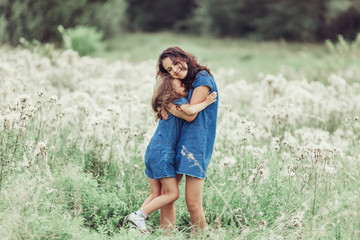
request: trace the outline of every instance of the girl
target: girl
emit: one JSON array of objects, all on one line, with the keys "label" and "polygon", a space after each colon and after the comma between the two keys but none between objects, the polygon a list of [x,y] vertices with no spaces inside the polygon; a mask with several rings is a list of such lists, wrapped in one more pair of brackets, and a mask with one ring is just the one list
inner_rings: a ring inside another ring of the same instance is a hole
[{"label": "girl", "polygon": [[174,162],[176,144],[179,139],[181,129],[184,121],[169,113],[166,119],[161,116],[160,111],[167,109],[170,103],[174,102],[174,106],[181,112],[189,114],[197,113],[216,101],[216,93],[208,95],[201,103],[194,105],[190,105],[186,98],[188,92],[180,80],[174,79],[170,76],[164,76],[159,78],[155,87],[152,102],[152,109],[157,115],[157,119],[160,119],[158,126],[146,150],[145,156],[146,174],[149,179],[150,185],[150,195],[142,205],[140,209],[134,212],[128,216],[128,220],[143,232],[147,232],[145,220],[148,215],[158,209],[178,199],[179,193]]},{"label": "girl", "polygon": [[[175,169],[178,176],[178,180],[181,181],[182,176],[186,174],[185,196],[186,202],[190,217],[193,233],[202,230],[206,227],[205,215],[202,206],[202,191],[207,168],[213,151],[216,129],[216,125],[218,106],[218,100],[216,102],[198,113],[191,115],[187,115],[177,109],[175,104],[170,103],[168,109],[171,114],[175,116],[186,120],[181,130],[180,139],[177,144],[175,162]],[[158,61],[158,76],[169,76],[181,80],[189,92],[188,97],[191,106],[204,101],[210,92],[217,92],[217,88],[215,80],[208,68],[199,64],[194,56],[178,47],[169,47],[160,54]],[[162,208],[160,213],[161,225],[166,229],[168,222],[175,226],[175,206],[173,201],[171,203]]]}]

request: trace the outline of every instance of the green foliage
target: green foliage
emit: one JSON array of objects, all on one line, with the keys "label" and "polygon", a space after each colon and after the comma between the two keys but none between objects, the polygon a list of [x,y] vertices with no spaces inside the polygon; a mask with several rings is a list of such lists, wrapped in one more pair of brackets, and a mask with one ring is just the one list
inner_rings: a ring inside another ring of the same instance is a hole
[{"label": "green foliage", "polygon": [[53,1],[41,0],[39,1],[35,0],[15,1],[5,0],[0,2],[0,8],[4,14],[6,22],[5,32],[0,33],[2,37],[1,41],[10,43],[14,45],[18,44],[20,38],[23,37],[31,41],[35,39],[41,42],[55,41],[60,39],[60,35],[57,31],[56,27],[60,22],[65,26],[71,26],[75,20],[83,10],[87,2],[86,0],[82,0],[74,2],[72,1]]},{"label": "green foliage", "polygon": [[213,20],[209,15],[209,10],[211,9],[209,5],[209,2],[205,0],[198,0],[197,3],[196,7],[193,8],[189,17],[182,20],[177,21],[175,25],[174,26],[174,31],[181,32],[187,32],[192,34],[201,35],[209,35],[213,30],[211,29]]},{"label": "green foliage", "polygon": [[193,11],[193,16],[187,22],[191,29],[198,29],[205,30],[209,33],[221,36],[228,36],[255,37],[261,39],[277,39],[282,38],[292,40],[313,40],[317,38],[316,33],[320,26],[321,17],[324,9],[324,5],[322,1],[303,1],[303,2],[283,0],[277,0],[269,1],[263,0],[254,2],[250,0],[234,1],[227,0],[223,1],[209,0],[202,0],[198,2],[197,10]]},{"label": "green foliage", "polygon": [[227,0],[220,1],[214,0],[197,0],[194,8],[190,9],[191,15],[184,20],[178,19],[175,30],[200,34],[198,33],[213,34],[219,36],[237,36],[263,40],[264,39],[284,39],[294,41],[319,41],[329,38],[336,39],[337,35],[341,34],[347,39],[354,39],[356,35],[360,30],[360,5],[358,1],[316,0],[297,1],[295,0],[262,0],[258,1],[246,0],[235,1]]},{"label": "green foliage", "polygon": [[282,39],[294,41],[322,41],[326,39],[335,40],[339,34],[350,40],[355,39],[356,35],[360,30],[360,1],[345,0],[341,1],[335,0],[307,0],[303,1],[289,0],[240,0],[236,1],[226,0],[174,0],[170,1],[164,0],[153,1],[143,0],[83,0],[75,1],[67,0],[63,1],[31,0],[1,0],[0,5],[0,42],[17,45],[22,37],[31,41],[35,39],[41,42],[53,42],[57,44],[61,42],[61,37],[56,28],[60,24],[67,28],[73,28],[80,25],[94,27],[103,32],[105,39],[122,34],[126,31],[142,31],[151,32],[166,30],[196,34],[243,37],[260,40],[269,39]]},{"label": "green foliage", "polygon": [[111,183],[104,184],[100,184],[89,174],[82,173],[80,169],[75,166],[71,167],[66,165],[66,170],[59,173],[61,174],[56,182],[57,187],[60,189],[61,195],[59,195],[59,199],[62,203],[67,205],[65,210],[67,210],[76,216],[83,218],[84,224],[86,226],[96,230],[103,235],[113,234],[119,223],[129,212],[126,202],[127,197],[124,189],[120,189]]},{"label": "green foliage", "polygon": [[105,49],[105,43],[101,41],[104,35],[93,27],[81,26],[76,26],[75,28],[65,29],[61,26],[59,26],[58,29],[62,36],[64,48],[68,49],[72,49],[78,52],[80,56],[88,55]]},{"label": "green foliage", "polygon": [[323,28],[319,31],[323,33],[325,38],[329,38],[335,40],[337,39],[338,35],[342,35],[345,39],[354,40],[358,32],[360,32],[360,2],[358,1],[345,0],[341,1],[333,0],[327,0],[327,8],[324,12],[324,19]]},{"label": "green foliage", "polygon": [[127,0],[128,7],[126,13],[127,11],[127,17],[128,29],[132,30],[153,31],[164,30],[168,30],[172,29],[177,21],[182,20],[189,16],[192,9],[194,5],[192,0],[174,0],[170,1],[166,0],[151,1],[145,0]]},{"label": "green foliage", "polygon": [[70,28],[79,25],[91,25],[99,29],[102,29],[107,36],[115,35],[121,32],[126,5],[124,1],[108,0],[109,1],[99,0],[83,0],[75,1],[67,0],[63,1],[33,0],[2,0],[0,3],[0,42],[9,43],[16,46],[19,42],[20,38],[24,38],[30,41],[35,40],[42,42],[48,42],[61,43],[61,37],[56,27],[60,24],[66,28]]},{"label": "green foliage", "polygon": [[358,51],[360,48],[360,33],[358,33],[355,40],[353,41],[346,41],[342,35],[338,35],[337,43],[330,40],[329,39],[325,41],[325,43],[330,52],[330,53],[335,54],[343,55],[344,56],[354,51]]},{"label": "green foliage", "polygon": [[207,8],[207,15],[211,20],[211,28],[208,29],[214,34],[221,36],[243,36],[254,31],[253,21],[249,21],[249,19],[253,19],[259,14],[263,11],[263,4],[261,3],[250,1],[236,1],[236,2],[228,0],[222,1],[221,2],[214,0],[205,0],[200,2],[200,7]]},{"label": "green foliage", "polygon": [[[0,206],[1,210],[0,219],[0,227],[1,225],[0,236],[1,239],[32,239],[35,235],[37,239],[64,239],[79,238],[78,234],[82,232],[81,227],[81,219],[72,217],[68,214],[64,214],[63,210],[57,199],[57,193],[50,183],[50,179],[39,175],[35,178],[28,171],[24,173],[19,173],[8,178],[5,187],[1,188],[2,193],[8,196],[2,199]],[[29,207],[23,206],[19,202],[26,202]]]},{"label": "green foliage", "polygon": [[296,1],[282,0],[276,0],[278,1],[264,3],[264,13],[261,18],[257,17],[254,18],[257,33],[265,39],[278,39],[283,38],[289,40],[313,41],[317,38],[316,33],[322,27],[323,15],[325,8],[325,1],[313,1],[309,0],[300,2]]},{"label": "green foliage", "polygon": [[103,33],[105,38],[107,38],[118,35],[124,32],[127,21],[125,12],[127,8],[126,0],[108,0],[94,1],[88,0],[88,3],[82,15],[78,17],[76,21],[72,27],[76,25],[81,25],[92,26],[99,30]]}]

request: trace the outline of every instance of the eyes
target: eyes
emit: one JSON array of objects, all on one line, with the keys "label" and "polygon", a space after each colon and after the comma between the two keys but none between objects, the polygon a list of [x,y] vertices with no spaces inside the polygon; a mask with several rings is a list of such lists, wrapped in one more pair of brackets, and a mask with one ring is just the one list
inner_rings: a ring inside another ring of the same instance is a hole
[{"label": "eyes", "polygon": [[177,60],[175,59],[173,60],[169,57],[167,57],[162,60],[162,66],[164,70],[174,78],[178,79],[182,79],[186,76],[188,67],[185,61],[181,60],[182,59]]},{"label": "eyes", "polygon": [[177,70],[182,68],[182,66],[180,66],[180,62],[173,62],[172,66],[170,66],[166,69],[168,73],[171,73],[176,67],[176,71]]}]

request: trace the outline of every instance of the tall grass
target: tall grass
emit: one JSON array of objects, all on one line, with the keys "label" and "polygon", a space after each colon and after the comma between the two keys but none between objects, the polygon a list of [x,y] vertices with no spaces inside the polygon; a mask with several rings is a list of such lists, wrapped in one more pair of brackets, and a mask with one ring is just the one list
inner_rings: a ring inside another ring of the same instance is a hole
[{"label": "tall grass", "polygon": [[[101,58],[80,57],[76,52],[55,50],[45,51],[41,46],[29,47],[25,49],[0,49],[0,114],[0,239],[136,239],[142,237],[148,239],[168,239],[159,228],[159,212],[153,213],[148,221],[152,234],[145,236],[130,230],[124,218],[133,210],[139,208],[149,192],[148,182],[144,173],[143,155],[156,126],[150,105],[155,73],[156,59],[142,61],[122,60],[110,62]],[[205,182],[203,198],[208,228],[204,239],[358,239],[360,234],[359,207],[359,181],[360,85],[354,80],[360,77],[357,61],[358,47],[351,47],[351,51],[342,52],[338,44],[356,46],[356,43],[328,43],[329,50],[323,50],[323,63],[311,73],[305,66],[298,69],[284,67],[280,74],[270,74],[267,70],[257,74],[255,79],[246,79],[241,67],[224,66],[213,70],[219,89],[220,104],[215,148]],[[184,199],[184,182],[180,186],[180,198],[177,202],[177,227],[171,239],[186,239],[190,238],[189,218]],[[312,62],[321,62],[309,53]],[[329,69],[338,62],[338,69]],[[283,46],[274,44],[278,49]]]}]

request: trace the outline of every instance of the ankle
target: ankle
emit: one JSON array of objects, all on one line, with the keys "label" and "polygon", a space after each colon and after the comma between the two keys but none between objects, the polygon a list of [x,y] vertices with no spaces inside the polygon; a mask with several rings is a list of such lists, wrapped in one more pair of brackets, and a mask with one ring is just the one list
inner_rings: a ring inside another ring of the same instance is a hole
[{"label": "ankle", "polygon": [[144,212],[142,208],[140,208],[137,212],[136,210],[136,214],[144,218],[145,220],[148,216],[148,214],[146,214],[145,210]]}]

